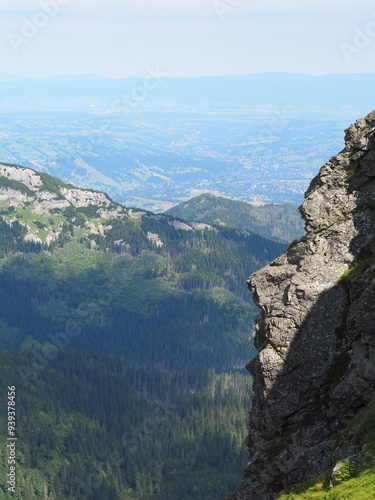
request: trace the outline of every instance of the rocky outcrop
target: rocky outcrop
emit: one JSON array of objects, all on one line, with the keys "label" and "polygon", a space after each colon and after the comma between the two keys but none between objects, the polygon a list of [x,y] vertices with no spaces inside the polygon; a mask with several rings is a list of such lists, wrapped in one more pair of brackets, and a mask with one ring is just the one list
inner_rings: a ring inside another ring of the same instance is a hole
[{"label": "rocky outcrop", "polygon": [[41,187],[43,183],[39,175],[33,170],[29,168],[25,167],[15,166],[7,164],[0,164],[0,175],[6,177],[7,177],[22,183],[27,187],[31,189],[35,189]]},{"label": "rocky outcrop", "polygon": [[[207,230],[217,232],[217,228],[205,223],[195,222],[187,223],[161,214],[155,215],[136,209],[129,209],[111,199],[108,195],[102,192],[73,186],[64,182],[45,173],[40,173],[24,166],[0,163],[0,201],[1,219],[10,225],[17,221],[28,230],[24,238],[25,242],[49,245],[57,240],[62,233],[69,233],[81,231],[81,236],[99,234],[105,238],[107,230],[112,230],[109,220],[122,219],[140,220],[144,217],[158,221],[163,220],[167,224],[177,230],[194,232]],[[162,247],[164,243],[158,234],[148,231],[147,238],[158,248]],[[124,252],[128,251],[130,245],[121,238],[113,242],[120,246]],[[90,247],[95,248],[95,243],[92,239]]]},{"label": "rocky outcrop", "polygon": [[191,231],[195,230],[202,231],[206,230],[206,229],[210,231],[217,232],[217,229],[210,225],[205,223],[195,222],[191,222],[188,224],[184,222],[177,220],[170,220],[169,219],[168,224],[178,230]]},{"label": "rocky outcrop", "polygon": [[47,215],[55,210],[61,210],[70,206],[77,207],[88,207],[92,206],[99,207],[103,211],[110,211],[112,216],[115,209],[117,216],[121,217],[125,212],[123,207],[109,198],[105,193],[98,191],[76,187],[70,184],[65,184],[61,181],[52,177],[48,176],[49,181],[39,173],[29,168],[17,165],[5,164],[0,163],[0,176],[9,181],[13,181],[13,185],[9,185],[0,179],[0,203],[5,206],[10,203],[14,206],[22,206],[26,203],[32,203],[32,210],[38,214]]},{"label": "rocky outcrop", "polygon": [[280,492],[311,477],[355,452],[349,435],[339,441],[336,437],[358,411],[369,402],[375,388],[375,201],[375,111],[363,119],[359,120],[346,131],[346,148],[322,167],[319,174],[312,182],[300,210],[306,222],[306,235],[283,255],[249,278],[249,287],[261,311],[257,320],[255,341],[259,354],[247,367],[254,376],[254,393],[248,442],[251,459],[246,468],[243,483],[231,498],[238,500],[270,500],[276,498]]},{"label": "rocky outcrop", "polygon": [[148,240],[155,244],[158,248],[163,246],[164,244],[162,240],[160,238],[158,234],[150,232],[147,232],[147,236]]},{"label": "rocky outcrop", "polygon": [[[128,212],[126,208],[110,199],[105,193],[89,189],[75,187],[71,184],[66,184],[60,180],[44,173],[39,173],[29,168],[11,164],[4,164],[0,162],[0,208],[2,212],[2,217],[10,226],[16,219],[28,230],[23,241],[49,245],[56,240],[63,231],[63,225],[64,214],[67,213],[66,223],[74,224],[73,230],[81,229],[88,233],[105,235],[104,226],[99,223],[100,220],[128,217]],[[82,212],[74,211],[74,209],[89,209],[83,212],[87,214],[87,225],[85,216],[82,220]],[[49,218],[58,214],[63,217],[56,220]],[[20,211],[16,215],[12,212],[16,210]],[[138,215],[136,211],[134,217]]]},{"label": "rocky outcrop", "polygon": [[105,206],[110,204],[111,200],[109,198],[105,193],[96,191],[88,190],[80,188],[69,188],[71,189],[62,188],[61,191],[65,198],[71,202],[74,206],[79,207],[87,207],[91,205]]}]

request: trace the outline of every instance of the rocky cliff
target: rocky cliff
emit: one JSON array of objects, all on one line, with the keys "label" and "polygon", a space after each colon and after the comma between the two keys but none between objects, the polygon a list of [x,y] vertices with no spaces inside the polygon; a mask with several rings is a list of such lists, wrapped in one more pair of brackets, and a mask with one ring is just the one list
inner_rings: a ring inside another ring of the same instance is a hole
[{"label": "rocky cliff", "polygon": [[[86,234],[103,234],[101,223],[106,219],[133,217],[132,212],[114,201],[103,192],[76,187],[71,184],[67,184],[56,178],[46,173],[37,172],[29,168],[18,165],[0,162],[0,203],[1,219],[6,221],[10,225],[17,221],[26,228],[27,233],[24,237],[25,241],[48,245],[57,240],[64,231],[64,223],[74,223],[73,230],[83,230],[86,225]],[[82,219],[82,213],[89,214],[92,220],[90,224]]]},{"label": "rocky cliff", "polygon": [[233,496],[233,500],[268,500],[276,498],[281,491],[301,482],[328,468],[337,461],[362,452],[352,439],[350,432],[341,433],[355,414],[369,403],[375,388],[375,117],[374,111],[348,128],[345,135],[346,148],[324,165],[310,186],[300,210],[306,222],[306,235],[283,255],[249,278],[249,287],[260,310],[256,327],[256,344],[259,354],[247,367],[254,376],[254,393],[248,441],[251,459],[245,470],[245,476],[242,484]]}]

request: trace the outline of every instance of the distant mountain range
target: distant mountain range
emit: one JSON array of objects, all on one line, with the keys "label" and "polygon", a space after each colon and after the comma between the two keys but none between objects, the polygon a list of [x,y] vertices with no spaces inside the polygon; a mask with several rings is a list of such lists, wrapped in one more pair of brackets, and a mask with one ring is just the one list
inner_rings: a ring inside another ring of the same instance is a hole
[{"label": "distant mountain range", "polygon": [[[130,93],[138,84],[142,87],[145,78],[154,79],[157,84],[153,90],[147,92],[147,101],[165,101],[165,105],[172,103],[187,106],[200,106],[208,103],[226,105],[252,106],[275,105],[311,106],[330,109],[341,109],[346,106],[368,110],[375,107],[372,90],[375,84],[375,73],[347,74],[335,74],[319,76],[303,74],[279,73],[275,72],[244,75],[232,75],[208,77],[176,78],[167,77],[162,68],[150,67],[143,77],[132,77],[121,79],[113,79],[98,75],[63,75],[40,79],[27,78],[23,76],[0,74],[0,87],[2,98],[13,98],[24,92],[26,83],[30,99],[40,96],[57,99],[92,97],[110,102],[120,95]],[[11,82],[11,86],[6,85]]]},{"label": "distant mountain range", "polygon": [[23,81],[32,80],[32,78],[27,77],[19,75],[15,75],[6,73],[0,73],[0,82],[15,81]]},{"label": "distant mountain range", "polygon": [[19,75],[4,73],[0,73],[0,81],[69,81],[92,80],[111,80],[111,78],[96,74],[84,74],[80,75],[70,74],[65,74],[54,76],[47,77],[43,78],[38,78],[30,77]]},{"label": "distant mountain range", "polygon": [[55,175],[64,181],[107,192],[118,202],[160,212],[203,191],[245,201],[300,204],[309,182],[317,173],[319,166],[343,146],[341,131],[358,115],[366,114],[375,104],[373,93],[375,78],[374,74],[312,76],[300,74],[275,73],[189,78],[167,78],[160,66],[145,69],[145,76],[122,79],[112,79],[94,75],[64,75],[38,80],[3,74],[0,78],[0,158],[7,162],[20,164]]}]

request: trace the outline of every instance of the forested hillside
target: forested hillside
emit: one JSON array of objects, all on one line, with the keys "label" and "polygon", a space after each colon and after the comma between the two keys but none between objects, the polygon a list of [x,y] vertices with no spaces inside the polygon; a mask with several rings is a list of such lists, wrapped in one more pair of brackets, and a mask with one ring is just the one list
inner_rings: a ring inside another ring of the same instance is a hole
[{"label": "forested hillside", "polygon": [[299,239],[304,232],[304,224],[296,206],[284,204],[268,204],[260,206],[255,206],[245,202],[212,195],[207,193],[200,195],[173,207],[164,213],[174,216],[182,218],[189,221],[202,221],[221,225],[234,228],[244,228],[254,232],[267,238],[272,238],[278,241],[285,242],[289,242],[295,239]]},{"label": "forested hillside", "polygon": [[[243,432],[246,427],[246,413],[244,409],[249,403],[250,377],[238,372],[217,374],[212,370],[191,371],[185,374],[142,368],[131,368],[119,358],[68,350],[60,350],[45,363],[40,360],[38,370],[35,365],[35,354],[1,354],[1,385],[4,393],[9,382],[16,386],[18,423],[17,461],[17,493],[14,498],[31,500],[39,498],[72,499],[90,498],[94,500],[147,499],[161,500],[225,498],[228,488],[233,488],[238,480],[240,464],[247,460],[243,444]],[[0,498],[8,498],[6,479],[6,443],[2,438]],[[5,424],[7,413],[2,405],[1,422]],[[1,435],[6,436],[5,426],[1,425]],[[25,373],[33,374],[25,382]]]},{"label": "forested hillside", "polygon": [[[246,456],[243,445],[250,394],[251,378],[242,368],[252,355],[251,335],[255,311],[244,281],[249,274],[280,254],[285,246],[246,230],[231,229],[211,224],[185,223],[170,216],[153,214],[123,207],[102,193],[76,188],[50,176],[17,166],[2,164],[0,168],[0,327],[2,398],[3,473],[5,469],[5,402],[7,386],[16,386],[18,486],[15,498],[67,498],[163,500],[190,499],[214,500],[224,498],[237,485]],[[0,498],[7,498],[5,476],[1,473]]]}]

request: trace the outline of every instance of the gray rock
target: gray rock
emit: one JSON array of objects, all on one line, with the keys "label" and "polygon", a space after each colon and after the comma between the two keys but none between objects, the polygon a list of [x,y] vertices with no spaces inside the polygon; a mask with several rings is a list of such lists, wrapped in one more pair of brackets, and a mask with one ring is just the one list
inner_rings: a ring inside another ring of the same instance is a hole
[{"label": "gray rock", "polygon": [[[281,491],[301,482],[335,464],[351,446],[350,442],[337,443],[332,436],[344,428],[352,417],[370,400],[375,388],[375,265],[372,259],[375,248],[375,111],[347,128],[345,149],[325,164],[310,185],[300,210],[306,222],[306,236],[283,255],[250,277],[248,283],[256,304],[261,310],[257,320],[255,342],[259,355],[249,363],[248,368],[254,376],[254,390],[253,405],[250,414],[250,431],[247,441],[251,459],[245,470],[244,482],[233,495],[232,500],[266,500],[276,498]],[[340,279],[351,267],[355,269],[344,279]]]}]

